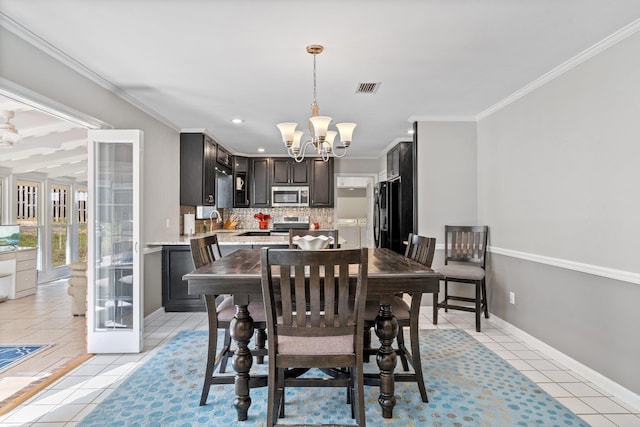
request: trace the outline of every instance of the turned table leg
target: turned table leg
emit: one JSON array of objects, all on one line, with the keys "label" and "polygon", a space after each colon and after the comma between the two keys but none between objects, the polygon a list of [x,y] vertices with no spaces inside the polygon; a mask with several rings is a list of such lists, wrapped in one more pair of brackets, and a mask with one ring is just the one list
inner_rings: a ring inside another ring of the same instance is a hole
[{"label": "turned table leg", "polygon": [[236,313],[234,318],[230,324],[230,334],[236,345],[232,366],[236,372],[235,381],[235,390],[236,396],[234,402],[234,407],[236,408],[238,421],[247,421],[248,411],[251,404],[251,399],[249,393],[249,381],[250,377],[249,372],[252,366],[253,360],[251,352],[248,347],[249,342],[253,335],[254,331],[253,321],[248,310],[248,301],[236,301]]},{"label": "turned table leg", "polygon": [[394,393],[395,386],[394,381],[394,370],[397,362],[395,353],[392,344],[396,337],[398,332],[398,323],[391,310],[391,304],[381,298],[379,312],[376,318],[375,328],[375,332],[380,341],[381,345],[376,356],[376,361],[380,371],[380,392],[378,401],[382,409],[383,418],[392,418],[392,412],[396,403],[396,399]]}]

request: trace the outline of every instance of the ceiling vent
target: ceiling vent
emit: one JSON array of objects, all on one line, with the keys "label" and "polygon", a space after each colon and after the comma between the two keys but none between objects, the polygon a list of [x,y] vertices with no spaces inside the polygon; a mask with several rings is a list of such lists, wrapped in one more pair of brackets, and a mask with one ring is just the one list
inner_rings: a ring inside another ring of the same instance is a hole
[{"label": "ceiling vent", "polygon": [[377,82],[373,83],[359,83],[355,93],[360,94],[372,94],[376,93],[381,84],[381,82]]}]

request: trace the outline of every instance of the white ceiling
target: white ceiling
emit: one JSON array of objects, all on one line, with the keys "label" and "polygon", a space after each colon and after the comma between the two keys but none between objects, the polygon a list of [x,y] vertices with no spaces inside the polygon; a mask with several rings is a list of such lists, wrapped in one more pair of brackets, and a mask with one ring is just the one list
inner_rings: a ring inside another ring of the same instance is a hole
[{"label": "white ceiling", "polygon": [[[473,120],[519,90],[640,18],[640,0],[351,0],[216,1],[212,0],[91,0],[0,0],[0,22],[14,32],[26,32],[45,41],[74,61],[87,75],[89,71],[177,129],[205,129],[231,151],[258,156],[257,147],[264,147],[267,154],[285,154],[275,123],[296,120],[304,131],[313,98],[312,57],[304,49],[309,44],[323,44],[326,51],[317,58],[318,101],[322,114],[334,117],[334,122],[353,121],[357,124],[349,157],[375,157],[396,140],[409,138],[406,133],[414,119]],[[358,83],[382,82],[376,94],[355,94]],[[25,138],[20,145],[38,147],[37,139]],[[244,124],[234,126],[229,120],[243,118]],[[68,131],[71,142],[75,140],[74,130]],[[20,129],[18,111],[14,123]],[[56,145],[52,136],[45,144]]]}]

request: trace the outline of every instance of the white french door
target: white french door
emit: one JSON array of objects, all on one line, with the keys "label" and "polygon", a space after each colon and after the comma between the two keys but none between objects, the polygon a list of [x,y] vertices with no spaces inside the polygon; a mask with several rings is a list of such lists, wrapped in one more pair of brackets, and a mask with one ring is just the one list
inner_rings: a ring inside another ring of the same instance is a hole
[{"label": "white french door", "polygon": [[141,230],[141,193],[143,132],[139,130],[88,130],[88,176],[89,192],[88,267],[87,271],[88,279],[87,341],[89,353],[137,353],[143,349],[143,312]]}]

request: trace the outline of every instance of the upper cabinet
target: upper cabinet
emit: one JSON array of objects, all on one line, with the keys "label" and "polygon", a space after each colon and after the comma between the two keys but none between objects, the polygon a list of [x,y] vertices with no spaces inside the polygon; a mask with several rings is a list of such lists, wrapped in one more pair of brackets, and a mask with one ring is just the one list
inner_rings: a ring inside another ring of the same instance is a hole
[{"label": "upper cabinet", "polygon": [[249,206],[251,207],[262,208],[271,207],[270,195],[271,195],[271,158],[250,158],[250,195]]},{"label": "upper cabinet", "polygon": [[215,205],[215,179],[216,145],[212,139],[206,135],[201,133],[180,133],[180,205],[186,206]]},{"label": "upper cabinet", "polygon": [[309,185],[309,167],[308,162],[306,159],[299,163],[290,158],[272,158],[272,185]]},{"label": "upper cabinet", "polygon": [[407,175],[406,172],[411,171],[408,176],[412,176],[413,167],[412,142],[408,141],[399,143],[387,152],[387,179],[391,180],[402,175]]},{"label": "upper cabinet", "polygon": [[230,169],[232,169],[233,165],[233,158],[231,154],[225,148],[218,144],[217,149],[216,159],[218,163]]},{"label": "upper cabinet", "polygon": [[311,194],[310,207],[333,207],[334,205],[333,177],[334,173],[334,158],[331,157],[326,163],[320,158],[312,158],[307,161],[310,163],[311,175],[311,181],[310,190]]},{"label": "upper cabinet", "polygon": [[244,208],[249,207],[249,188],[250,184],[249,165],[249,159],[246,157],[234,156],[233,161],[234,166],[233,171],[234,198],[233,202],[234,208]]}]

